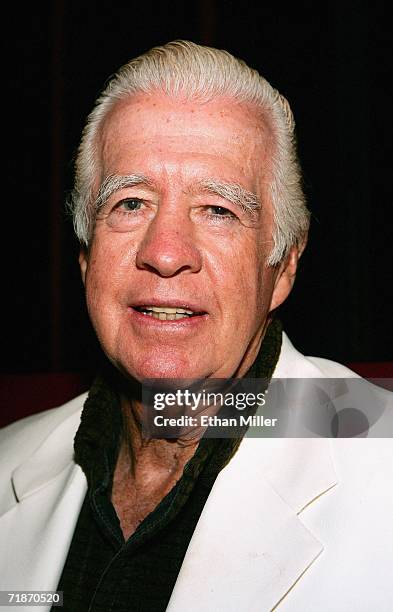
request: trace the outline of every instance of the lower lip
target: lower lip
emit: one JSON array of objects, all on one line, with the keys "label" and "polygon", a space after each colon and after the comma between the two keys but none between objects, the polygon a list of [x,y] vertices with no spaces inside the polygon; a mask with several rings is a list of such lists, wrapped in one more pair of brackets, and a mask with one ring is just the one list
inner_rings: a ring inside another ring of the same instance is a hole
[{"label": "lower lip", "polygon": [[143,314],[142,312],[138,311],[129,306],[128,310],[133,321],[139,325],[143,325],[157,329],[178,330],[185,329],[183,330],[191,329],[207,320],[208,314],[198,315],[183,318],[175,320],[161,320],[150,315]]}]

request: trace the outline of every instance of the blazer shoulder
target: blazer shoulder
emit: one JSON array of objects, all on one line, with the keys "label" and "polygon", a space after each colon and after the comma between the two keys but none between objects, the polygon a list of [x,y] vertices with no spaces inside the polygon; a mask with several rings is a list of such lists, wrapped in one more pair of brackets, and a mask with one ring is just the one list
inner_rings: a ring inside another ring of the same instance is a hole
[{"label": "blazer shoulder", "polygon": [[357,374],[341,364],[327,359],[310,356],[305,356],[294,347],[287,335],[283,331],[281,352],[274,374],[274,378],[351,378],[349,377],[360,378]]},{"label": "blazer shoulder", "polygon": [[87,396],[86,392],[61,406],[50,409],[30,416],[22,419],[5,427],[0,430],[0,449],[2,470],[8,471],[13,469],[31,455],[54,430],[71,420],[75,420],[77,428],[80,420],[80,414]]},{"label": "blazer shoulder", "polygon": [[309,356],[305,358],[316,366],[320,370],[324,377],[335,378],[360,378],[360,376],[351,370],[347,367],[339,363],[323,358]]}]

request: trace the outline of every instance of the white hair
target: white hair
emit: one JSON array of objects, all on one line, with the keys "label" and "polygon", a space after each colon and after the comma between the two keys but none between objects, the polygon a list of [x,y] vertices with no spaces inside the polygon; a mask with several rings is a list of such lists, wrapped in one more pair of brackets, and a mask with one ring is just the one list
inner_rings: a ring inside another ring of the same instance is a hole
[{"label": "white hair", "polygon": [[270,153],[271,173],[268,190],[272,204],[274,220],[273,238],[274,244],[267,263],[274,266],[285,257],[291,246],[304,242],[309,224],[309,216],[301,184],[301,173],[297,155],[293,116],[287,100],[255,70],[225,51],[198,45],[188,41],[175,41],[153,49],[129,62],[118,70],[99,97],[84,129],[75,164],[75,184],[70,203],[74,219],[75,231],[81,243],[87,246],[93,234],[97,205],[94,184],[99,172],[98,138],[105,117],[117,102],[137,93],[149,93],[159,90],[170,96],[185,96],[206,101],[221,96],[229,97],[239,102],[251,104],[263,117],[273,134],[273,142]]}]

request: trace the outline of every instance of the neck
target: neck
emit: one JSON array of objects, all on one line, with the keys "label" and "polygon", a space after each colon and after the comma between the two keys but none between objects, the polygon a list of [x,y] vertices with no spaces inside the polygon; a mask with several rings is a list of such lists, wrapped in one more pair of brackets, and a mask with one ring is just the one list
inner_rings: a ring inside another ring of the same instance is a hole
[{"label": "neck", "polygon": [[121,446],[121,453],[124,460],[127,460],[129,474],[135,475],[139,467],[143,464],[145,467],[149,465],[153,469],[160,471],[160,465],[165,472],[173,470],[178,466],[184,467],[185,464],[194,453],[200,440],[200,436],[196,436],[190,439],[185,435],[175,439],[161,439],[144,437],[141,424],[143,407],[140,401],[136,400],[131,400],[123,396],[121,402],[121,406],[123,422],[123,438]]},{"label": "neck", "polygon": [[135,411],[127,401],[123,399],[122,406],[123,416],[126,420],[126,425],[124,429],[127,433],[123,438],[114,473],[111,498],[120,522],[124,537],[126,541],[149,513],[153,510],[175,485],[182,475],[185,464],[194,454],[198,444],[197,440],[187,445],[181,445],[178,440],[171,441],[163,439],[157,439],[143,440]]}]

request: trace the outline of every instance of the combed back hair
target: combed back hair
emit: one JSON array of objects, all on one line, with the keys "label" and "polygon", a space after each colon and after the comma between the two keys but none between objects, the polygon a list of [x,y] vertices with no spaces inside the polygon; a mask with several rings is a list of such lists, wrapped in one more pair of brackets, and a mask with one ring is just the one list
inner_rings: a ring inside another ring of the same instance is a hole
[{"label": "combed back hair", "polygon": [[[270,170],[268,189],[273,209],[274,221],[273,238],[274,244],[267,263],[274,266],[286,256],[291,246],[302,243],[306,236],[309,224],[309,214],[302,189],[301,173],[297,155],[293,116],[287,100],[255,70],[225,51],[198,45],[188,41],[175,41],[155,48],[123,65],[114,75],[98,98],[84,129],[75,164],[75,186],[71,196],[70,205],[73,214],[75,231],[81,243],[88,247],[93,233],[97,208],[97,195],[94,191],[95,182],[100,174],[100,164],[98,142],[103,122],[108,113],[118,102],[138,93],[150,93],[161,91],[172,97],[185,97],[203,101],[209,101],[221,96],[228,97],[238,102],[254,105],[257,113],[269,128],[273,139],[269,153]],[[261,172],[265,171],[261,158]]]}]

